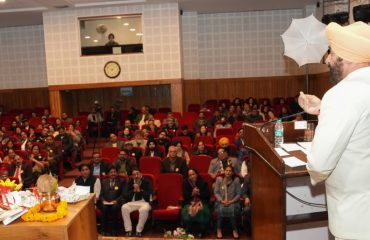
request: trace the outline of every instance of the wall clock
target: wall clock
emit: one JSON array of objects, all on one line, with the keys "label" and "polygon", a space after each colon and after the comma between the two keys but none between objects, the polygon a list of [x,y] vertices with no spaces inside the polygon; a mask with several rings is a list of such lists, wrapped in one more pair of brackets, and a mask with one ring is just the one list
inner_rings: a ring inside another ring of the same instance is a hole
[{"label": "wall clock", "polygon": [[107,77],[111,78],[115,78],[119,76],[121,69],[119,63],[114,61],[109,61],[105,64],[104,68],[104,72]]}]

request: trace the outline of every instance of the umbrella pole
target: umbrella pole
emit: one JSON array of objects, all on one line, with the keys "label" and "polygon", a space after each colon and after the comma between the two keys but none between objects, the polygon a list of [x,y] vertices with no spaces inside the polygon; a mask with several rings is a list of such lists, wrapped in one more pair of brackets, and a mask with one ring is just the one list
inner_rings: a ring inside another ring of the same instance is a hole
[{"label": "umbrella pole", "polygon": [[305,64],[305,74],[306,88],[306,93],[309,93],[309,82],[308,79],[309,81],[308,76],[309,71],[308,64]]}]

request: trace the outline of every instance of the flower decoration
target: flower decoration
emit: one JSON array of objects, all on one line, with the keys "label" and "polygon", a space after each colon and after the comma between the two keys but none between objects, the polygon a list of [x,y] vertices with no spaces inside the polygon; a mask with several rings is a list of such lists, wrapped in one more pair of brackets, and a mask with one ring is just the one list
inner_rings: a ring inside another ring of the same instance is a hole
[{"label": "flower decoration", "polygon": [[12,191],[17,191],[21,189],[22,187],[22,183],[18,184],[15,183],[15,180],[13,180],[11,181],[8,177],[5,181],[1,179],[0,182],[0,194],[2,193],[6,193]]},{"label": "flower decoration", "polygon": [[185,230],[183,228],[177,227],[173,232],[169,231],[166,231],[164,234],[164,238],[181,239],[194,239],[194,236],[191,234],[187,234]]},{"label": "flower decoration", "polygon": [[38,204],[28,210],[28,212],[23,215],[22,219],[27,222],[52,222],[65,217],[68,213],[67,208],[67,202],[63,201],[62,201],[58,204],[57,209],[58,210],[54,213],[45,213],[41,212],[41,206],[42,205]]}]

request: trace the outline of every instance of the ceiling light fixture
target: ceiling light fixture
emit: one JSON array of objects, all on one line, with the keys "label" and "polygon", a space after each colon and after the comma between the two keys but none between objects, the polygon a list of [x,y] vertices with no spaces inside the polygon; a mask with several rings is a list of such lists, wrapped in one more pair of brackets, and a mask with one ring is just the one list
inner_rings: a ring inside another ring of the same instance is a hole
[{"label": "ceiling light fixture", "polygon": [[144,3],[147,1],[145,0],[124,0],[120,1],[116,1],[100,2],[84,3],[74,4],[75,7],[84,7],[99,6],[114,5],[127,4],[140,3]]},{"label": "ceiling light fixture", "polygon": [[129,26],[129,23],[125,22],[127,23],[122,24],[125,26]]},{"label": "ceiling light fixture", "polygon": [[137,30],[135,28],[132,28],[129,30],[133,32]]},{"label": "ceiling light fixture", "polygon": [[143,36],[145,34],[141,33],[136,33],[137,36]]},{"label": "ceiling light fixture", "polygon": [[0,10],[0,13],[6,13],[23,12],[27,12],[40,11],[40,12],[49,9],[45,7],[35,7],[33,8],[22,8],[12,9],[8,9]]},{"label": "ceiling light fixture", "polygon": [[86,39],[90,39],[92,37],[88,36],[83,37]]}]

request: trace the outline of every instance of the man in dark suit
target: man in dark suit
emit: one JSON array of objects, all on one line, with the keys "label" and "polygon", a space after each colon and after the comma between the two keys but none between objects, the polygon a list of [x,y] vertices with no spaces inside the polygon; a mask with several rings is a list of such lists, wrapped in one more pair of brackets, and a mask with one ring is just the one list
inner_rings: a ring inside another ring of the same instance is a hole
[{"label": "man in dark suit", "polygon": [[129,157],[126,151],[121,149],[115,162],[114,165],[117,170],[118,174],[121,176],[131,176],[133,167],[135,166],[135,164]]},{"label": "man in dark suit", "polygon": [[108,173],[109,169],[109,164],[101,160],[100,153],[96,152],[94,152],[93,155],[92,163],[90,165],[90,169],[93,176],[100,177],[104,176]]},{"label": "man in dark suit", "polygon": [[108,216],[110,216],[113,223],[112,235],[116,235],[118,230],[120,229],[118,215],[120,208],[124,202],[124,196],[126,195],[126,191],[125,182],[120,179],[117,174],[117,170],[112,166],[109,170],[109,177],[103,179],[101,183],[101,194],[100,192],[98,207],[102,210],[101,223],[101,230],[103,235],[105,235],[108,229]]},{"label": "man in dark suit", "polygon": [[124,221],[124,225],[127,237],[130,237],[132,234],[132,226],[130,217],[130,213],[137,210],[139,211],[139,216],[138,223],[136,227],[136,236],[141,237],[144,226],[148,217],[148,214],[151,208],[150,204],[150,200],[152,193],[152,187],[150,181],[143,178],[138,168],[134,166],[132,173],[132,177],[128,183],[127,192],[126,198],[128,202],[124,204],[121,208],[122,217]]},{"label": "man in dark suit", "polygon": [[168,152],[168,154],[169,156],[161,161],[161,167],[160,172],[163,173],[177,173],[181,174],[185,177],[187,173],[188,168],[184,159],[177,156],[177,151],[175,146],[170,146]]},{"label": "man in dark suit", "polygon": [[19,182],[23,184],[23,189],[29,188],[31,186],[32,182],[32,169],[31,165],[28,164],[23,162],[23,159],[18,155],[16,155],[15,158],[14,163],[11,165],[10,166],[8,171],[9,175],[18,179],[19,179]]}]

